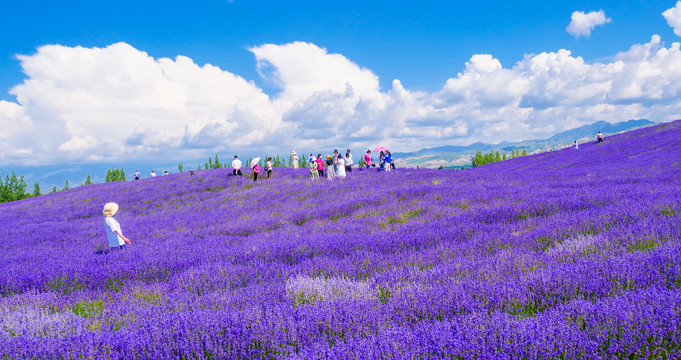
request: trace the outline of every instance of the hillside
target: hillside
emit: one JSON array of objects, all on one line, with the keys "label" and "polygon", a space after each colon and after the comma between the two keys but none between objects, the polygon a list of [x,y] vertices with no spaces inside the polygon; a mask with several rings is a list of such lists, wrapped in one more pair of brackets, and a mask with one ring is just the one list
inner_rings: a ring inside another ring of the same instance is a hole
[{"label": "hillside", "polygon": [[554,149],[569,147],[575,140],[580,143],[592,141],[600,130],[606,137],[619,133],[653,125],[654,122],[644,119],[612,123],[600,121],[558,133],[546,139],[536,139],[513,142],[506,141],[496,144],[483,143],[479,142],[465,146],[444,146],[422,149],[416,152],[406,153],[394,153],[395,157],[399,160],[400,167],[426,167],[435,168],[441,166],[460,166],[470,164],[472,156],[479,150],[485,152],[495,150],[509,153],[516,149],[525,150],[529,153],[537,151],[543,152]]},{"label": "hillside", "polygon": [[[681,120],[608,137],[605,142],[584,144],[576,151],[567,149],[514,159],[466,170],[398,169],[390,173],[357,170],[344,180],[310,182],[304,170],[276,169],[272,180],[259,182],[227,176],[227,169],[198,171],[129,182],[97,184],[0,205],[0,341],[0,358],[298,358],[591,358],[681,356]],[[116,218],[133,244],[126,252],[107,253],[101,213],[104,203],[112,201],[121,205]]]}]

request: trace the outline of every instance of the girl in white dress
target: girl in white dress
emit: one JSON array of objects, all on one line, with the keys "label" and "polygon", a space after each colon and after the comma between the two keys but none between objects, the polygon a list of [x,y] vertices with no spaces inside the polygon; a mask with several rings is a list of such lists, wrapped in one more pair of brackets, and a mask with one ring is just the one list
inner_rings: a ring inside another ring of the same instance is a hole
[{"label": "girl in white dress", "polygon": [[337,168],[337,172],[336,176],[341,178],[345,178],[346,176],[345,160],[344,160],[343,156],[339,154],[337,157],[336,162]]}]

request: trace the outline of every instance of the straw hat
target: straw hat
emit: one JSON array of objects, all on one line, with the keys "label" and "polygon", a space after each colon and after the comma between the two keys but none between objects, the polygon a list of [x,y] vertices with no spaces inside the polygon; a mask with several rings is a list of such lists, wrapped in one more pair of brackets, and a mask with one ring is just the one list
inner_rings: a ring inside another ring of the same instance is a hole
[{"label": "straw hat", "polygon": [[292,155],[297,155],[296,151],[292,151]]},{"label": "straw hat", "polygon": [[119,206],[115,203],[112,202],[110,203],[105,204],[103,211],[103,215],[108,216],[113,216],[118,210]]}]

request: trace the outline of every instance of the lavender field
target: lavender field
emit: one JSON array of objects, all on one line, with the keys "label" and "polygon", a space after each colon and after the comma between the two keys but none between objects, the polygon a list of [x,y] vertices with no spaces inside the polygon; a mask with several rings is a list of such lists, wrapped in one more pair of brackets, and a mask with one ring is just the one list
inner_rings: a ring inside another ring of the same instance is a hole
[{"label": "lavender field", "polygon": [[[228,169],[207,170],[129,182],[98,184],[0,205],[0,358],[96,358],[127,359],[279,358],[292,359],[329,358],[367,359],[488,358],[676,358],[681,356],[681,121],[608,137],[605,142],[514,159],[467,170],[398,169],[389,173],[355,170],[344,180],[310,182],[304,169],[275,169],[273,180],[256,182],[227,175]],[[116,218],[133,244],[127,251],[108,253],[101,212],[104,203],[112,201],[121,205]]]}]

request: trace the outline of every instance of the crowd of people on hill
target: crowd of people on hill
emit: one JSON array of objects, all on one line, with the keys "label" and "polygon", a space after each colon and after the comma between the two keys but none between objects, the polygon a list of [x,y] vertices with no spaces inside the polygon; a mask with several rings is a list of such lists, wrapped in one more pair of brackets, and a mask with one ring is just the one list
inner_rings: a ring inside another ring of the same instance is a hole
[{"label": "crowd of people on hill", "polygon": [[[321,152],[315,157],[311,152],[306,160],[306,167],[309,172],[309,179],[314,180],[321,178],[331,180],[335,178],[345,178],[348,172],[352,172],[355,162],[349,148],[344,155],[339,154],[338,150],[334,150],[332,155],[322,156]],[[129,239],[123,235],[119,223],[112,217],[118,210],[118,205],[114,203],[107,203],[104,207],[103,213],[105,217],[104,222],[108,243],[111,249],[119,249],[123,250],[131,243]],[[378,170],[388,172],[395,168],[391,152],[384,148],[378,148],[379,152],[378,165],[372,161],[372,150],[367,150],[362,158],[365,170],[378,166]],[[232,176],[243,176],[242,168],[243,164],[236,154],[231,164]],[[253,180],[257,181],[261,172],[259,164],[261,158],[255,158],[250,164]],[[267,157],[264,170],[269,180],[272,176],[273,165],[272,157]],[[300,158],[294,150],[290,157],[290,166],[295,169],[300,168]],[[598,144],[603,142],[604,135],[599,131],[596,136]],[[136,169],[132,177],[138,181],[141,177],[140,172]],[[576,139],[572,145],[573,150],[577,150],[579,146]],[[151,176],[155,178],[156,174],[152,169]],[[166,170],[163,175],[169,175]]]},{"label": "crowd of people on hill", "polygon": [[[336,178],[346,178],[348,173],[352,172],[355,164],[351,150],[347,149],[345,154],[340,154],[338,150],[334,150],[332,155],[323,156],[320,152],[315,156],[311,152],[304,163],[309,172],[309,179],[314,180],[321,178],[325,178],[330,180]],[[387,148],[380,151],[378,167],[378,170],[390,171],[395,168],[391,153]],[[244,165],[238,157],[238,155],[234,155],[234,159],[231,164],[232,172],[232,176],[243,176],[242,167]],[[261,169],[259,163],[260,158],[255,158],[250,164],[253,180],[256,181],[260,178]],[[290,166],[296,170],[301,167],[301,159],[295,151],[292,151],[290,158]],[[372,151],[368,149],[363,158],[364,165],[366,169],[378,166],[372,162]],[[273,165],[271,157],[268,157],[265,163],[265,169],[266,179],[270,179],[272,176]]]}]

